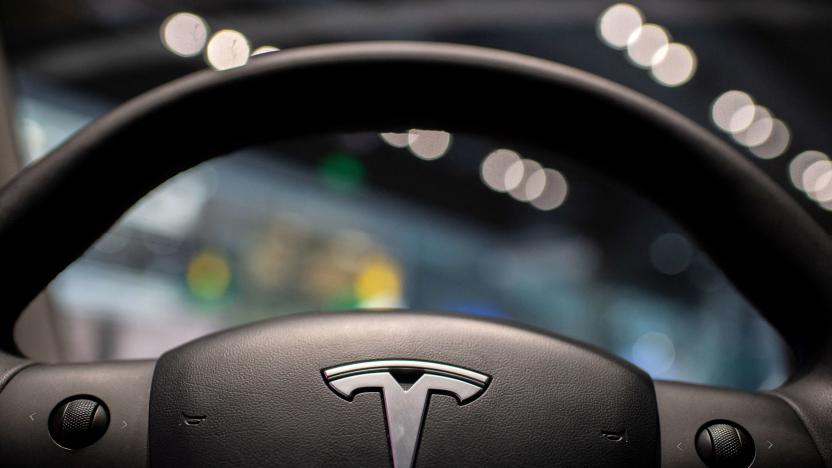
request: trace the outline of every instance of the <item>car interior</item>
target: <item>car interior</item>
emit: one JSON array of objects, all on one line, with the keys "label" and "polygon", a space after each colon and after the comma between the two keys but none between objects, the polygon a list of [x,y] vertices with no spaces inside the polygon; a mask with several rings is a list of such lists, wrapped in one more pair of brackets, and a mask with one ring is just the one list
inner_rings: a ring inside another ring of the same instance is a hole
[{"label": "car interior", "polygon": [[4,287],[0,336],[0,466],[213,467],[832,467],[832,155],[830,65],[832,5],[824,1],[676,0],[623,3],[595,0],[352,0],[280,1],[33,0],[0,3],[0,275]]}]

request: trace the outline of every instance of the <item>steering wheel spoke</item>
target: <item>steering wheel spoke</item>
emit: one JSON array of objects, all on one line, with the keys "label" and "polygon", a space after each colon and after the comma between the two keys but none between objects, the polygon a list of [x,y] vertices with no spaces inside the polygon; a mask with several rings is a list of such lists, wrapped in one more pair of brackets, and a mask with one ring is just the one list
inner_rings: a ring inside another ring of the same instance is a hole
[{"label": "steering wheel spoke", "polygon": [[0,458],[5,466],[100,466],[147,467],[147,435],[149,398],[155,361],[122,361],[81,364],[64,364],[58,365],[36,364],[24,368],[11,378],[0,393]]},{"label": "steering wheel spoke", "polygon": [[655,385],[660,422],[662,465],[677,468],[696,467],[701,468],[704,460],[707,466],[747,468],[753,461],[754,468],[796,466],[808,468],[824,466],[813,441],[802,422],[789,404],[779,396],[772,394],[741,391],[673,382],[656,381]]}]

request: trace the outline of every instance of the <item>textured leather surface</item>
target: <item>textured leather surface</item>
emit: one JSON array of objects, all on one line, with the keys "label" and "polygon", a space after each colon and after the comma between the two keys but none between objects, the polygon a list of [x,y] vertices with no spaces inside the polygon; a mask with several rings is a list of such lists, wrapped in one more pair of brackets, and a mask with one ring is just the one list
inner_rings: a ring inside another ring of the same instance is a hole
[{"label": "textured leather surface", "polygon": [[[472,369],[493,377],[481,397],[461,406],[450,395],[431,396],[415,466],[478,467],[482,466],[649,467],[658,464],[658,418],[652,382],[643,372],[611,356],[545,334],[476,319],[453,316],[395,312],[357,313],[305,315],[270,321],[204,338],[167,353],[158,361],[151,394],[150,423],[150,458],[153,466],[176,467],[334,466],[383,467],[391,465],[380,393],[360,393],[350,402],[336,395],[324,382],[321,369],[356,361],[391,358],[436,361]],[[625,439],[617,443],[604,436],[604,432],[621,433]],[[203,418],[197,425],[183,423],[188,416]]]},{"label": "textured leather surface", "polygon": [[832,370],[827,366],[820,366],[812,372],[795,378],[784,386],[774,392],[794,408],[794,410],[803,421],[817,446],[827,466],[832,467]]},{"label": "textured leather surface", "polygon": [[28,360],[0,352],[0,391],[2,391],[5,386],[12,378],[15,374],[32,363]]}]

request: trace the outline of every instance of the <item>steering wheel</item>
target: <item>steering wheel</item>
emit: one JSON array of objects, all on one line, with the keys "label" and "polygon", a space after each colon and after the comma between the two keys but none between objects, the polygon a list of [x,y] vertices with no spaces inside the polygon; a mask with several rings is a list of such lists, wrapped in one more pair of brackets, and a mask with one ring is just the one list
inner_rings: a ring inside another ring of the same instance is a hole
[{"label": "steering wheel", "polygon": [[[0,284],[4,285],[0,333],[0,459],[4,466],[362,466],[410,466],[739,467],[832,467],[832,327],[832,240],[780,187],[723,141],[667,107],[599,77],[544,60],[501,51],[466,46],[420,43],[379,42],[305,47],[260,57],[241,69],[199,72],[144,94],[98,120],[20,174],[0,191]],[[636,190],[671,213],[784,338],[793,354],[794,373],[786,384],[773,392],[757,393],[651,380],[643,371],[601,350],[543,332],[476,318],[408,311],[300,315],[265,321],[200,338],[152,360],[48,365],[21,358],[11,335],[15,320],[31,300],[145,194],[170,177],[208,159],[252,144],[325,132],[393,130],[410,128],[439,128],[540,145]],[[388,96],[406,96],[406,111]]]}]

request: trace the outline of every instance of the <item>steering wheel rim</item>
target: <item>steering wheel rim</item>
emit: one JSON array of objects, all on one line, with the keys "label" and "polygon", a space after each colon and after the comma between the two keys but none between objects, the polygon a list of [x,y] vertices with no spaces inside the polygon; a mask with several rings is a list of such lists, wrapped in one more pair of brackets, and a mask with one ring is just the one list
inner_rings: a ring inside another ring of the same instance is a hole
[{"label": "steering wheel rim", "polygon": [[[205,160],[266,139],[302,136],[321,132],[418,128],[435,128],[492,135],[555,149],[576,162],[614,178],[662,206],[686,228],[748,299],[779,330],[794,353],[796,371],[790,383],[778,391],[805,424],[826,464],[832,465],[832,423],[823,414],[830,406],[818,391],[832,381],[828,310],[832,310],[832,240],[791,197],[729,145],[669,108],[609,81],[562,65],[512,53],[459,45],[383,42],[306,47],[259,57],[243,68],[221,72],[203,71],[165,85],[129,102],[94,123],[18,175],[0,191],[0,253],[7,263],[1,278],[16,287],[6,292],[7,311],[0,317],[1,349],[16,354],[11,327],[21,311],[54,277],[80,255],[144,194],[175,174]],[[277,127],[260,112],[276,105],[292,114]],[[398,90],[408,95],[408,112],[392,109],[387,96]],[[587,152],[593,126],[606,128],[605,139],[594,139],[592,145],[606,151]],[[73,226],[55,243],[45,225]],[[546,122],[533,113],[558,108],[557,116]],[[354,110],[348,114],[319,112],[322,105]],[[15,366],[6,381],[22,368],[19,361],[6,356]],[[241,119],[216,119],[217,110]],[[310,95],[279,90],[314,89]],[[633,134],[650,136],[634,146]],[[158,139],[163,139],[167,151],[156,151]]]}]

